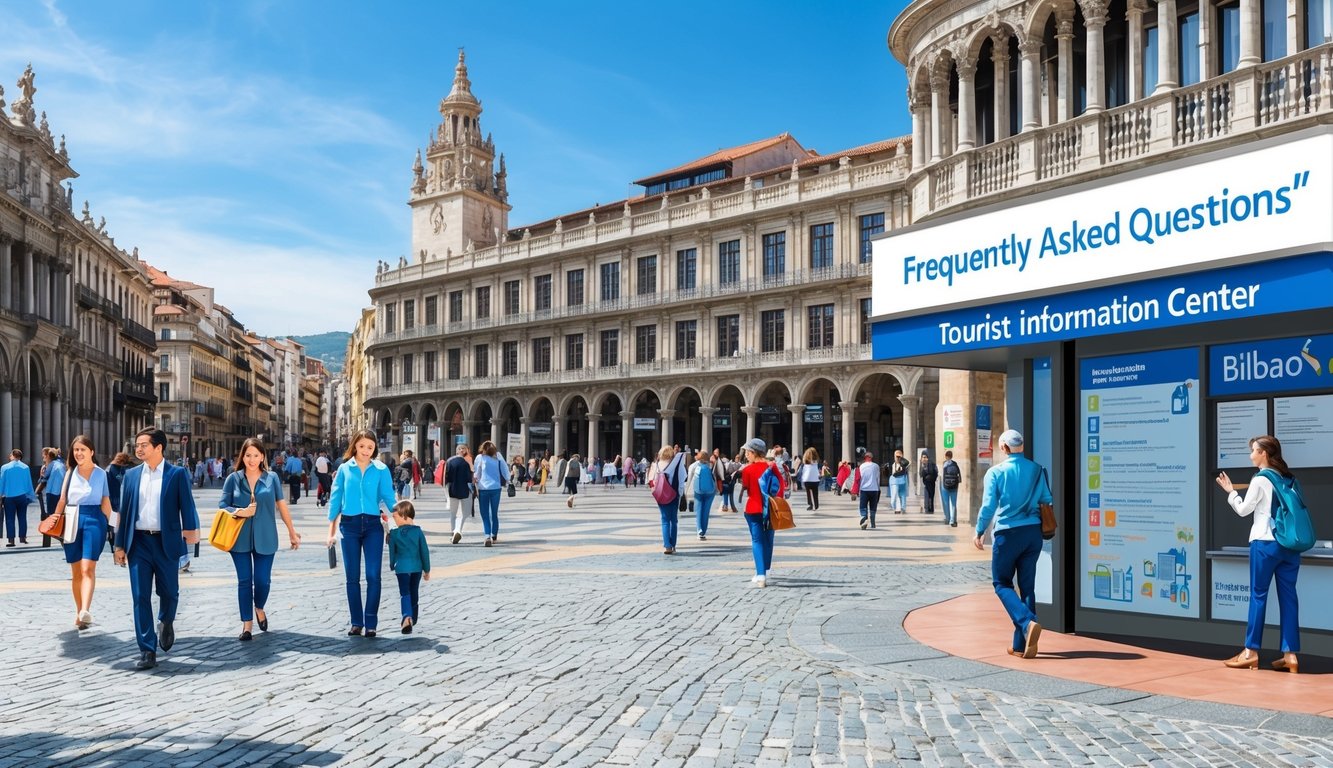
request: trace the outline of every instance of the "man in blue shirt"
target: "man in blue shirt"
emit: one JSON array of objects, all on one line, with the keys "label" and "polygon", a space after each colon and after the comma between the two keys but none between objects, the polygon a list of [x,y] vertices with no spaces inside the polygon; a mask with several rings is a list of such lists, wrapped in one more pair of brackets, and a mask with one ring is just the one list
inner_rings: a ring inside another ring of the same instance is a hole
[{"label": "man in blue shirt", "polygon": [[304,464],[294,451],[288,455],[283,467],[289,487],[290,504],[296,504],[300,496],[304,471]]},{"label": "man in blue shirt", "polygon": [[27,524],[26,514],[30,502],[35,494],[30,468],[22,460],[22,450],[12,449],[10,456],[11,460],[0,469],[0,497],[3,497],[4,519],[7,537],[6,547],[14,548],[16,532],[22,544],[26,544]]},{"label": "man in blue shirt", "polygon": [[1017,430],[1007,430],[999,437],[1000,449],[1008,458],[988,469],[983,481],[983,496],[973,545],[984,550],[984,535],[993,518],[995,526],[993,537],[992,575],[994,588],[1014,624],[1015,630],[1009,653],[1031,659],[1036,656],[1041,628],[1036,620],[1034,595],[1036,567],[1042,549],[1041,522],[1038,503],[1051,503],[1052,498],[1042,467],[1023,456],[1024,438]]}]

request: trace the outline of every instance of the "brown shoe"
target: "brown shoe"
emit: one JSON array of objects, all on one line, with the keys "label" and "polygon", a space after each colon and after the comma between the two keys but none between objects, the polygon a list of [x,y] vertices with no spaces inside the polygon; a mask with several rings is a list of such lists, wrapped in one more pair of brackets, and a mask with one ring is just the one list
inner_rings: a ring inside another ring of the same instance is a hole
[{"label": "brown shoe", "polygon": [[1271,663],[1272,668],[1278,671],[1283,671],[1294,674],[1298,673],[1299,666],[1298,659],[1295,655],[1289,653]]},{"label": "brown shoe", "polygon": [[1247,648],[1235,656],[1224,661],[1224,665],[1230,668],[1237,669],[1257,669],[1259,658],[1257,652],[1251,653]]},{"label": "brown shoe", "polygon": [[1038,652],[1038,642],[1042,629],[1040,625],[1035,621],[1031,621],[1027,631],[1024,651],[1022,653],[1023,658],[1028,659],[1035,658]]}]

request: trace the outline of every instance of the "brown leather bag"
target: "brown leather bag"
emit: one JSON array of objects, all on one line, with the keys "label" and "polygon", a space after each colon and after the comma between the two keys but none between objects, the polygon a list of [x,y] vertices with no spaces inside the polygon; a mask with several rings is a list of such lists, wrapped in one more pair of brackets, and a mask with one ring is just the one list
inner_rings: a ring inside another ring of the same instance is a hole
[{"label": "brown leather bag", "polygon": [[[53,512],[39,522],[38,529],[39,534],[53,538],[63,539],[65,528],[65,514],[63,509],[58,512]],[[78,471],[76,467],[72,469],[67,467],[61,494],[61,498],[66,495],[71,477],[71,472]]]}]

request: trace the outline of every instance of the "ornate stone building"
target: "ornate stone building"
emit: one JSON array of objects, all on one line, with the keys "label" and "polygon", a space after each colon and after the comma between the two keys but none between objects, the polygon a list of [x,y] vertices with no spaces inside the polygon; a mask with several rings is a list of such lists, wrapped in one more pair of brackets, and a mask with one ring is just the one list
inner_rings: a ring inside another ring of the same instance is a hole
[{"label": "ornate stone building", "polygon": [[375,326],[366,343],[371,384],[364,400],[373,427],[397,449],[401,425],[440,425],[440,442],[495,440],[507,451],[512,435],[523,453],[567,450],[593,456],[648,455],[665,442],[735,451],[749,435],[797,449],[812,445],[833,461],[866,446],[878,454],[904,445],[910,452],[930,430],[936,398],[934,373],[919,367],[875,364],[870,355],[870,240],[908,221],[907,175],[911,169],[907,140],[889,140],[826,155],[805,149],[788,133],[725,150],[639,180],[643,194],[519,228],[508,229],[507,167],[480,123],[481,109],[461,53],[452,90],[440,105],[441,123],[414,165],[411,192],[414,258],[380,266],[372,292]]},{"label": "ornate stone building", "polygon": [[149,281],[135,254],[125,253],[107,233],[105,219],[95,223],[85,202],[81,218],[73,214],[73,189],[61,184],[78,176],[71,166],[63,137],[55,140],[44,112],[39,115],[34,104],[35,76],[30,66],[18,81],[18,91],[7,113],[4,90],[0,87],[0,444],[6,452],[15,446],[32,458],[43,445],[67,445],[77,433],[89,434],[104,458],[124,445],[136,429],[151,423],[155,399],[151,370],[155,345],[151,330]]}]

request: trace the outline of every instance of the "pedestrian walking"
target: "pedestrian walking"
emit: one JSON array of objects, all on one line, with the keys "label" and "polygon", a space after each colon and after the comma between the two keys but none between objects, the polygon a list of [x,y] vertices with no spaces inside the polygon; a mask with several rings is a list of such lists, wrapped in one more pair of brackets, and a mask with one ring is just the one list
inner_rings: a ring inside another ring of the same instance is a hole
[{"label": "pedestrian walking", "polygon": [[108,542],[114,535],[114,529],[119,527],[119,507],[123,484],[124,474],[134,465],[128,453],[122,451],[117,453],[106,468],[108,487],[112,509],[112,514],[110,518],[110,528],[108,532]]},{"label": "pedestrian walking", "polygon": [[449,501],[449,506],[453,519],[452,544],[461,542],[464,523],[470,511],[472,488],[472,468],[466,457],[469,450],[467,444],[457,444],[456,455],[447,461],[444,476],[444,483]]},{"label": "pedestrian walking", "polygon": [[1251,578],[1249,608],[1244,648],[1240,653],[1223,663],[1230,668],[1257,668],[1264,630],[1268,596],[1271,584],[1276,576],[1280,621],[1280,646],[1283,656],[1272,664],[1273,669],[1295,673],[1299,670],[1300,634],[1297,582],[1301,553],[1284,547],[1275,539],[1273,521],[1278,492],[1274,482],[1294,483],[1294,476],[1281,454],[1281,444],[1276,437],[1265,435],[1250,440],[1250,461],[1259,471],[1252,477],[1243,500],[1224,471],[1215,480],[1227,494],[1227,503],[1241,517],[1253,516],[1249,537]]},{"label": "pedestrian walking", "polygon": [[[376,637],[378,608],[380,603],[384,542],[384,525],[388,516],[384,510],[391,510],[395,504],[390,471],[384,463],[373,458],[377,449],[376,432],[366,429],[354,433],[341,465],[334,475],[328,514],[330,523],[326,545],[331,549],[340,537],[351,626],[347,635]],[[360,583],[361,567],[364,558],[366,589],[363,604]]]},{"label": "pedestrian walking", "polygon": [[927,452],[923,451],[920,457],[918,468],[918,478],[922,486],[923,510],[925,514],[934,514],[934,497],[936,482],[938,478],[938,469]]},{"label": "pedestrian walking", "polygon": [[962,477],[960,467],[953,457],[953,452],[951,450],[944,452],[945,460],[940,469],[941,474],[940,493],[943,509],[944,521],[952,527],[957,527],[957,499]]},{"label": "pedestrian walking", "polygon": [[874,462],[873,454],[867,451],[862,459],[862,463],[857,467],[853,484],[854,488],[853,492],[858,501],[859,513],[860,518],[859,525],[862,530],[876,528],[876,517],[878,502],[881,496],[880,485],[880,466]]},{"label": "pedestrian walking", "polygon": [[756,573],[751,582],[758,587],[766,587],[769,582],[774,546],[774,529],[770,526],[768,501],[770,497],[783,495],[786,489],[785,474],[779,464],[765,459],[766,445],[761,438],[752,438],[742,447],[748,461],[740,471],[740,481],[746,497],[744,516],[750,533]]},{"label": "pedestrian walking", "polygon": [[[674,555],[676,550],[680,501],[686,490],[683,452],[678,453],[671,445],[661,447],[657,460],[649,470],[648,483],[653,489],[653,495],[660,512],[664,555]],[[659,490],[658,486],[663,484],[670,487],[670,491]]]},{"label": "pedestrian walking", "polygon": [[722,486],[720,472],[711,455],[701,449],[690,469],[690,485],[694,498],[697,534],[698,540],[705,541],[708,530],[711,507]]},{"label": "pedestrian walking", "polygon": [[[188,471],[163,460],[167,437],[162,430],[150,427],[137,432],[134,443],[135,453],[142,463],[126,472],[120,502],[121,518],[114,542],[114,559],[117,565],[128,568],[134,615],[135,632],[140,654],[135,668],[146,671],[157,666],[157,650],[169,651],[175,645],[174,623],[179,602],[179,561],[199,539],[199,523]],[[158,624],[154,627],[151,596],[154,588],[159,596]]]},{"label": "pedestrian walking", "polygon": [[415,461],[410,450],[405,450],[400,454],[398,462],[394,470],[394,487],[396,498],[400,500],[411,498],[413,493],[413,482]]},{"label": "pedestrian walking", "polygon": [[1041,467],[1024,456],[1024,438],[1017,430],[1006,430],[999,438],[1000,448],[1007,458],[988,469],[983,480],[983,496],[973,543],[979,551],[984,549],[984,535],[993,518],[992,575],[994,589],[1014,625],[1014,633],[1007,653],[1029,659],[1034,658],[1038,652],[1038,641],[1042,628],[1036,620],[1034,591],[1037,562],[1042,549],[1041,517],[1038,508],[1039,503],[1051,503],[1052,497]]},{"label": "pedestrian walking", "polygon": [[423,531],[415,523],[415,508],[410,500],[401,500],[393,507],[393,517],[396,527],[390,531],[388,541],[390,568],[395,574],[399,590],[402,619],[400,627],[402,634],[411,634],[420,617],[419,600],[420,582],[429,580],[431,570],[429,549]]},{"label": "pedestrian walking", "polygon": [[603,480],[607,487],[612,485],[617,481],[620,458],[617,454],[614,460],[606,462],[602,465],[601,472]]},{"label": "pedestrian walking", "polygon": [[[39,470],[35,489],[39,510],[39,521],[44,521],[54,510],[62,489],[65,469],[65,462],[61,460],[59,449],[54,447],[43,447],[41,451],[43,463]],[[49,546],[49,540],[44,536],[42,545]],[[25,539],[22,543],[27,543]]]},{"label": "pedestrian walking", "polygon": [[629,488],[637,484],[637,476],[635,472],[635,463],[632,456],[625,456],[622,462],[621,469],[624,487]]},{"label": "pedestrian walking", "polygon": [[850,480],[852,472],[852,466],[848,461],[840,459],[834,485],[835,495],[841,496],[845,490],[850,493]]},{"label": "pedestrian walking", "polygon": [[10,454],[10,461],[0,468],[0,495],[3,499],[5,532],[7,539],[6,547],[14,548],[16,535],[20,543],[27,544],[27,509],[31,502],[38,499],[29,466],[22,461],[23,452],[15,447]]},{"label": "pedestrian walking", "polygon": [[314,463],[314,469],[318,484],[317,506],[324,506],[328,503],[332,480],[332,464],[326,450],[320,449]]},{"label": "pedestrian walking", "polygon": [[286,458],[282,468],[289,488],[290,503],[295,504],[299,502],[303,481],[304,466],[302,461],[295,453],[291,453]]},{"label": "pedestrian walking", "polygon": [[[904,514],[906,501],[909,476],[910,464],[903,454],[902,449],[897,449],[894,453],[893,459],[884,465],[883,470],[888,477],[890,492],[890,502],[894,514]],[[860,489],[865,490],[864,482]]]},{"label": "pedestrian walking", "polygon": [[235,463],[239,469],[225,479],[218,507],[244,520],[235,543],[229,551],[237,576],[237,594],[242,630],[238,637],[240,641],[251,641],[253,625],[256,619],[261,632],[267,632],[269,627],[265,607],[271,588],[272,571],[278,546],[276,523],[279,514],[287,529],[290,548],[296,551],[301,539],[295,529],[285,500],[281,480],[268,467],[262,442],[256,438],[247,438],[242,444]]},{"label": "pedestrian walking", "polygon": [[807,511],[819,509],[819,488],[821,481],[820,459],[817,450],[811,445],[803,454],[801,467],[798,472],[800,481],[805,489],[807,500]]},{"label": "pedestrian walking", "polygon": [[583,475],[582,455],[576,453],[571,456],[565,467],[563,482],[567,495],[567,507],[572,509]]},{"label": "pedestrian walking", "polygon": [[498,539],[499,520],[498,515],[501,493],[512,479],[506,463],[498,454],[497,448],[494,442],[487,440],[480,445],[478,454],[473,463],[473,479],[477,492],[485,537],[484,546],[491,547]]},{"label": "pedestrian walking", "polygon": [[50,514],[64,516],[62,543],[66,562],[71,567],[72,589],[76,609],[74,625],[80,630],[87,629],[93,621],[91,606],[96,580],[96,566],[107,543],[107,534],[112,508],[106,471],[95,464],[95,451],[91,438],[79,434],[72,443],[62,485],[57,488],[56,501],[50,508]]}]

